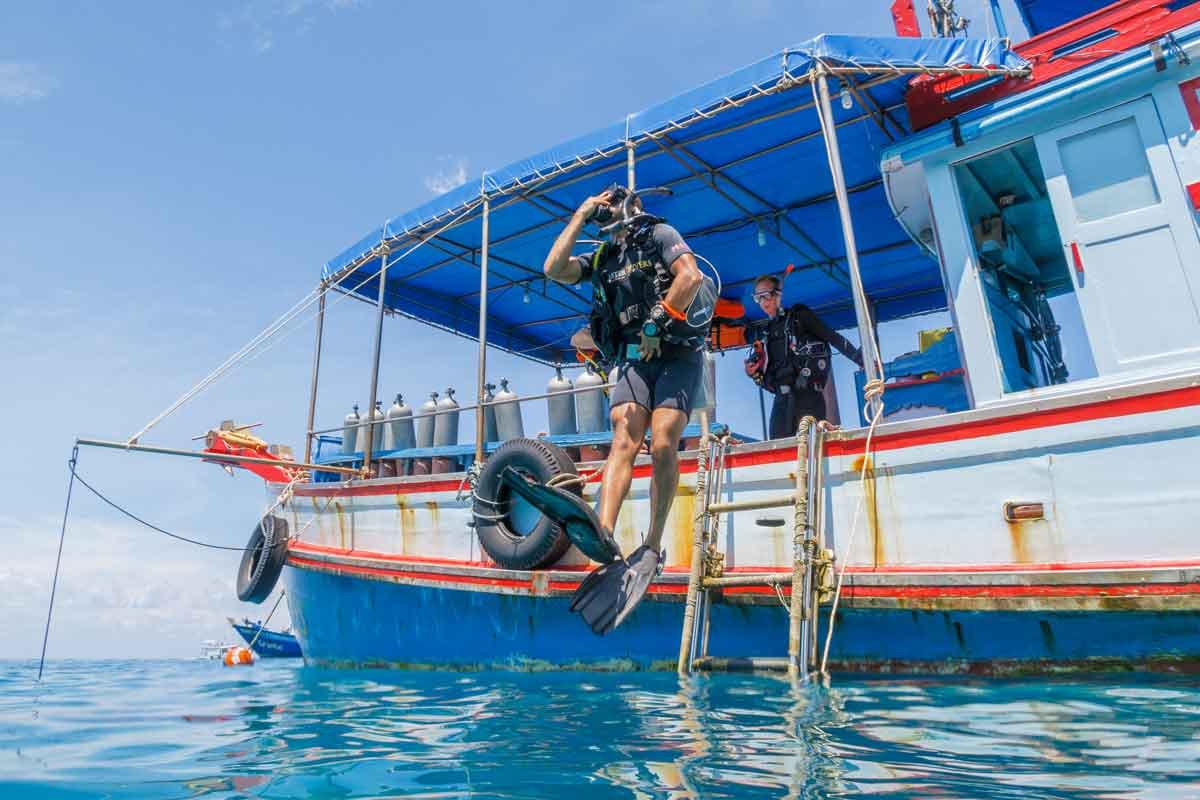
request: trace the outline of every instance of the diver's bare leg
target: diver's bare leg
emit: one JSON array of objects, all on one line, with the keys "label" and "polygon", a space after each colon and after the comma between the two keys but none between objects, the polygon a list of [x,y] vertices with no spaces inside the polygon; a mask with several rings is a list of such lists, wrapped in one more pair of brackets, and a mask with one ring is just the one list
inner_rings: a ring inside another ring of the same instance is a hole
[{"label": "diver's bare leg", "polygon": [[653,470],[650,490],[651,504],[651,517],[650,528],[645,544],[654,551],[660,550],[665,526],[678,486],[679,465],[678,450],[681,436],[688,419],[687,415],[678,409],[658,408],[651,415],[651,452],[653,463]]},{"label": "diver's bare leg", "polygon": [[650,412],[644,407],[632,402],[626,402],[612,408],[610,414],[613,432],[611,449],[606,463],[601,490],[600,514],[601,522],[608,530],[614,531],[620,509],[631,485],[632,468],[644,440],[646,428],[650,420]]}]

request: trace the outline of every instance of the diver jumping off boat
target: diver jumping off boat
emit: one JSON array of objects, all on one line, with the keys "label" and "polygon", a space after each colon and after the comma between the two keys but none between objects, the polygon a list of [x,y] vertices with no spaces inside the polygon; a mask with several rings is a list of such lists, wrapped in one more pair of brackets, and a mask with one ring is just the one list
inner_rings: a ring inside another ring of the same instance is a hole
[{"label": "diver jumping off boat", "polygon": [[[640,196],[616,185],[584,201],[555,241],[544,263],[544,273],[551,279],[570,286],[589,279],[594,289],[590,331],[604,362],[618,371],[610,399],[613,442],[604,470],[599,515],[578,498],[555,487],[543,486],[518,478],[509,484],[530,503],[561,523],[574,544],[601,565],[584,580],[572,599],[571,610],[581,614],[595,633],[603,635],[621,623],[638,604],[664,563],[661,540],[677,487],[679,442],[700,386],[703,369],[703,349],[717,294],[713,282],[701,273],[691,249],[675,229],[643,209]],[[624,558],[611,535],[631,484],[633,465],[649,429],[653,469],[651,483],[651,521],[643,545]],[[579,255],[570,255],[587,223],[597,223],[608,237],[595,251]]]}]

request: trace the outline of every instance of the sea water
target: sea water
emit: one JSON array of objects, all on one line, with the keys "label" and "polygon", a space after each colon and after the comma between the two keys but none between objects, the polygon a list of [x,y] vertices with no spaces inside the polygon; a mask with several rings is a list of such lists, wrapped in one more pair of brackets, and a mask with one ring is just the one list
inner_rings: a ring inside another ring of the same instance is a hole
[{"label": "sea water", "polygon": [[1135,675],[1085,680],[867,679],[836,675],[829,686],[799,685],[771,676],[703,675],[684,680],[664,673],[376,672],[323,671],[284,660],[228,669],[213,661],[50,662],[40,685],[33,662],[0,662],[0,798],[389,797],[446,798],[607,797],[652,798],[722,797],[1157,798],[1200,798],[1200,681]]}]

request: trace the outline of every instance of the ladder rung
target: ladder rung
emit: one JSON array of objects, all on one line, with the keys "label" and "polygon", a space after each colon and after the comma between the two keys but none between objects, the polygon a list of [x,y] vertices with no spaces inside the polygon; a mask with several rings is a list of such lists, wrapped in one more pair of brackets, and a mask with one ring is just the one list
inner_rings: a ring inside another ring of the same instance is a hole
[{"label": "ladder rung", "polygon": [[789,666],[789,659],[785,657],[780,658],[760,657],[725,658],[709,656],[695,659],[692,663],[693,670],[701,670],[713,672],[777,671],[787,671]]},{"label": "ladder rung", "polygon": [[784,583],[791,583],[793,576],[793,572],[781,572],[777,573],[748,574],[724,576],[717,578],[704,578],[702,583],[705,588],[710,588],[726,586],[763,586]]},{"label": "ladder rung", "polygon": [[796,494],[751,500],[740,500],[714,503],[708,506],[706,510],[707,514],[713,514],[733,511],[754,510],[794,506],[797,501]]}]

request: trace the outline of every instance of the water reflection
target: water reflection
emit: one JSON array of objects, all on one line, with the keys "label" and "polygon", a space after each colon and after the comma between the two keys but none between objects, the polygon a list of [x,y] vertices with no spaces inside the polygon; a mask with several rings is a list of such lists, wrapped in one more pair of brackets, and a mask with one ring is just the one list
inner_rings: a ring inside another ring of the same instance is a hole
[{"label": "water reflection", "polygon": [[214,664],[162,664],[57,666],[42,689],[35,688],[19,664],[0,669],[0,797],[43,797],[48,789],[122,797],[263,796],[572,798],[842,797],[857,796],[1006,798],[1059,797],[1200,797],[1200,688],[1193,682],[1145,677],[1106,683],[838,679],[831,688],[768,677],[545,673],[345,673],[263,663],[234,677]]}]

